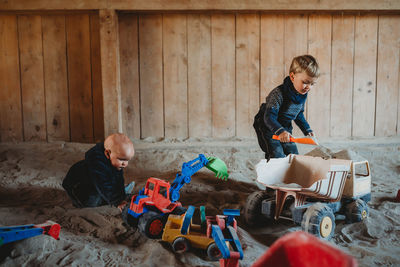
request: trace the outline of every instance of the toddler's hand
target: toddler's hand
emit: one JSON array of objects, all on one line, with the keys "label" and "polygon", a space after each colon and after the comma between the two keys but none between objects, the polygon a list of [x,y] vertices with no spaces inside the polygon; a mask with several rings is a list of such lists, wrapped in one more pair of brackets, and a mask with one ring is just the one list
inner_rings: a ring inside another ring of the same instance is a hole
[{"label": "toddler's hand", "polygon": [[128,204],[128,202],[124,200],[125,201],[123,201],[118,205],[118,209],[122,212],[123,208]]},{"label": "toddler's hand", "polygon": [[279,138],[280,142],[284,143],[289,142],[290,142],[290,136],[289,132],[285,131],[283,132],[279,135]]}]

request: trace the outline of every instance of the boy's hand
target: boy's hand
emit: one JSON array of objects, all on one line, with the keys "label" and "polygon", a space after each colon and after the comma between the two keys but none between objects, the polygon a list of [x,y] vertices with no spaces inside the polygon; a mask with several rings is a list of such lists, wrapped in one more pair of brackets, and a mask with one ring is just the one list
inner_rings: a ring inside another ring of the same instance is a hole
[{"label": "boy's hand", "polygon": [[122,212],[123,208],[128,204],[128,202],[124,200],[125,201],[123,201],[118,205],[118,209]]},{"label": "boy's hand", "polygon": [[280,141],[281,142],[283,143],[290,142],[290,136],[291,136],[289,132],[285,131],[283,132],[278,136]]}]

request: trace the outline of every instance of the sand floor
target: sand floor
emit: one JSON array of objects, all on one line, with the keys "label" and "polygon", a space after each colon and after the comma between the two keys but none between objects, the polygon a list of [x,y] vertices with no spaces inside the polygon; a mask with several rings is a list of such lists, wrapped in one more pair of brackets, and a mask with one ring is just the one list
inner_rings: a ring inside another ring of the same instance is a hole
[{"label": "sand floor", "polygon": [[[126,226],[123,222],[118,209],[106,206],[102,207],[80,209],[74,208],[60,185],[70,165],[83,158],[84,154],[94,144],[84,144],[57,142],[55,143],[0,143],[0,225],[38,224],[50,219],[62,225],[60,240],[56,241],[48,236],[39,236],[2,246],[0,250],[0,265],[9,266],[129,266],[220,266],[217,262],[208,261],[204,252],[197,250],[180,255],[175,255],[169,245],[158,240],[149,240],[137,231]],[[192,177],[192,182],[182,188],[180,201],[184,205],[205,206],[207,215],[222,214],[223,208],[236,208],[242,211],[248,195],[256,190],[263,189],[255,183],[256,175],[254,167],[263,156],[254,138],[244,139],[235,138],[218,140],[201,138],[162,140],[148,139],[134,141],[136,153],[125,172],[125,182],[136,181],[135,192],[140,191],[148,177],[157,177],[173,181],[182,164],[197,157],[199,153],[220,158],[226,162],[230,175],[229,181],[218,180],[208,169],[204,168]],[[365,158],[370,162],[372,174],[372,199],[369,204],[370,216],[363,222],[352,224],[338,222],[334,237],[330,242],[356,258],[360,266],[400,266],[400,203],[395,203],[394,199],[400,187],[400,137],[389,138],[335,139],[319,140],[322,146],[311,152],[314,147],[302,145],[298,147],[301,154],[328,155],[341,151],[354,159]],[[247,226],[242,217],[238,218],[239,234],[244,250],[244,259],[240,262],[240,266],[250,266],[278,238],[288,232],[299,230],[292,222],[282,220],[270,225],[256,228]]]}]

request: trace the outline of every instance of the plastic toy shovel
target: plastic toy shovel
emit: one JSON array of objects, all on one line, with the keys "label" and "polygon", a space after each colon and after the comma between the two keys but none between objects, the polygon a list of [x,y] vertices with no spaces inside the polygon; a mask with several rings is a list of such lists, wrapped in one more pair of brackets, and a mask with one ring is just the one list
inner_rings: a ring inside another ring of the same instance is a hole
[{"label": "plastic toy shovel", "polygon": [[[290,142],[293,142],[303,144],[315,145],[319,145],[315,137],[310,136],[302,137],[292,137],[291,135],[290,140]],[[279,137],[277,135],[273,135],[272,138],[276,140],[279,140]]]},{"label": "plastic toy shovel", "polygon": [[217,177],[223,180],[227,180],[228,176],[229,176],[228,174],[227,167],[224,161],[216,157],[207,157],[208,163],[206,166],[207,168],[215,173]]}]

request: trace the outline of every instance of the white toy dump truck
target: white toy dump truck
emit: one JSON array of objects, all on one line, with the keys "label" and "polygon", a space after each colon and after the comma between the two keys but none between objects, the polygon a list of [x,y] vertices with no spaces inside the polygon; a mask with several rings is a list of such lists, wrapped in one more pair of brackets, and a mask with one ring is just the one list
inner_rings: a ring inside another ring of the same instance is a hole
[{"label": "white toy dump truck", "polygon": [[272,219],[286,218],[292,220],[296,224],[302,226],[302,230],[328,240],[334,235],[335,219],[344,219],[347,223],[363,221],[368,215],[368,207],[366,203],[371,200],[371,182],[370,169],[368,161],[354,162],[350,160],[334,159],[325,159],[318,157],[295,155],[290,155],[285,158],[267,160],[262,160],[256,165],[257,181],[266,186],[266,190],[253,192],[248,197],[244,212],[246,222],[251,225],[265,223]]}]

